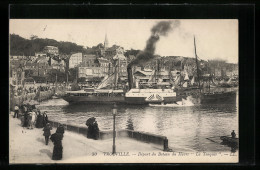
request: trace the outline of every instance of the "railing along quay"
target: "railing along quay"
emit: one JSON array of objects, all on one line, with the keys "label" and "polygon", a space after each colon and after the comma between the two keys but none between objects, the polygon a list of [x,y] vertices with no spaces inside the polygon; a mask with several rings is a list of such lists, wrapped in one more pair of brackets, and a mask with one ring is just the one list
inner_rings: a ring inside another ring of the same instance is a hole
[{"label": "railing along quay", "polygon": [[[163,136],[149,133],[145,132],[131,130],[125,129],[123,130],[117,130],[116,133],[116,137],[126,137],[134,139],[139,141],[161,145],[163,146],[163,150],[166,151],[168,151],[169,150],[168,145],[168,140],[166,136]],[[65,130],[66,130],[87,136],[88,127],[83,127],[72,125],[68,125],[66,124],[53,121],[49,121],[52,127],[56,127],[56,128],[61,124],[64,126]],[[99,138],[97,139],[102,140],[109,139],[113,137],[113,132],[112,130],[110,131],[99,131]]]}]

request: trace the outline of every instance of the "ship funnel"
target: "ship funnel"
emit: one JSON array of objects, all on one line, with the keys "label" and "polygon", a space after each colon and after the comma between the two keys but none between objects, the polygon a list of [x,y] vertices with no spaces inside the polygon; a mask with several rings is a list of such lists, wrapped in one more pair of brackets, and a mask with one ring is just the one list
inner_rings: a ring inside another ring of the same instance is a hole
[{"label": "ship funnel", "polygon": [[128,78],[129,90],[133,88],[133,79],[132,68],[129,64],[127,67]]}]

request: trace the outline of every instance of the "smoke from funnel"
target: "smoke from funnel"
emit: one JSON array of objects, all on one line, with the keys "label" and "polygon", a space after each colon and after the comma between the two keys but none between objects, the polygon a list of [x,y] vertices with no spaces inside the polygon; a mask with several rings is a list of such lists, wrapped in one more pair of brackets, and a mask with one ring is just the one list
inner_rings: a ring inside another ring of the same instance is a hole
[{"label": "smoke from funnel", "polygon": [[139,53],[137,55],[136,59],[135,59],[130,63],[128,65],[129,68],[140,63],[143,63],[148,61],[154,58],[154,55],[156,47],[156,44],[159,40],[161,35],[162,36],[167,36],[168,32],[172,30],[180,25],[180,21],[178,20],[174,20],[176,21],[162,21],[153,26],[151,30],[151,35],[147,41],[145,49]]}]

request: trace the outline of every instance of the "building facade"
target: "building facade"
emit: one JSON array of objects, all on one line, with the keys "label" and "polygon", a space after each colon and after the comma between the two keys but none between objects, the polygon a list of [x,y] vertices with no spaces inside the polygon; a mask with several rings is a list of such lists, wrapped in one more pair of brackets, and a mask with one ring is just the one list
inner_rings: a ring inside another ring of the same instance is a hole
[{"label": "building facade", "polygon": [[47,57],[47,54],[43,52],[37,52],[36,54],[35,52],[35,57]]},{"label": "building facade", "polygon": [[69,68],[74,68],[80,64],[81,62],[82,64],[83,58],[82,53],[75,53],[76,54],[72,54],[70,57],[69,62]]},{"label": "building facade", "polygon": [[50,57],[49,60],[49,64],[53,70],[54,69],[59,70],[59,71],[64,72],[65,70],[66,65],[65,64],[64,60],[58,59],[56,59],[52,57]]},{"label": "building facade", "polygon": [[59,50],[58,47],[52,46],[45,46],[43,50],[44,53],[53,54],[59,54]]},{"label": "building facade", "polygon": [[95,77],[102,78],[108,75],[113,68],[111,67],[110,69],[110,67],[112,64],[107,59],[103,58],[95,58],[97,57],[92,55],[90,56],[86,55],[84,60],[85,61],[81,63],[78,68],[78,77],[93,78]]}]

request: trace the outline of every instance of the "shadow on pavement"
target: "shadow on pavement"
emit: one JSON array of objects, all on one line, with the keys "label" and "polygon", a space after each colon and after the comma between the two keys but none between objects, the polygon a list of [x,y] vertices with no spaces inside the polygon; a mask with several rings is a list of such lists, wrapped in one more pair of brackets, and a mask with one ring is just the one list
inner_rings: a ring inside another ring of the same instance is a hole
[{"label": "shadow on pavement", "polygon": [[46,149],[42,149],[38,152],[42,153],[46,153],[50,158],[51,159],[52,158],[52,154],[50,150]]},{"label": "shadow on pavement", "polygon": [[43,143],[45,146],[45,139],[43,138],[37,138],[37,141]]}]

